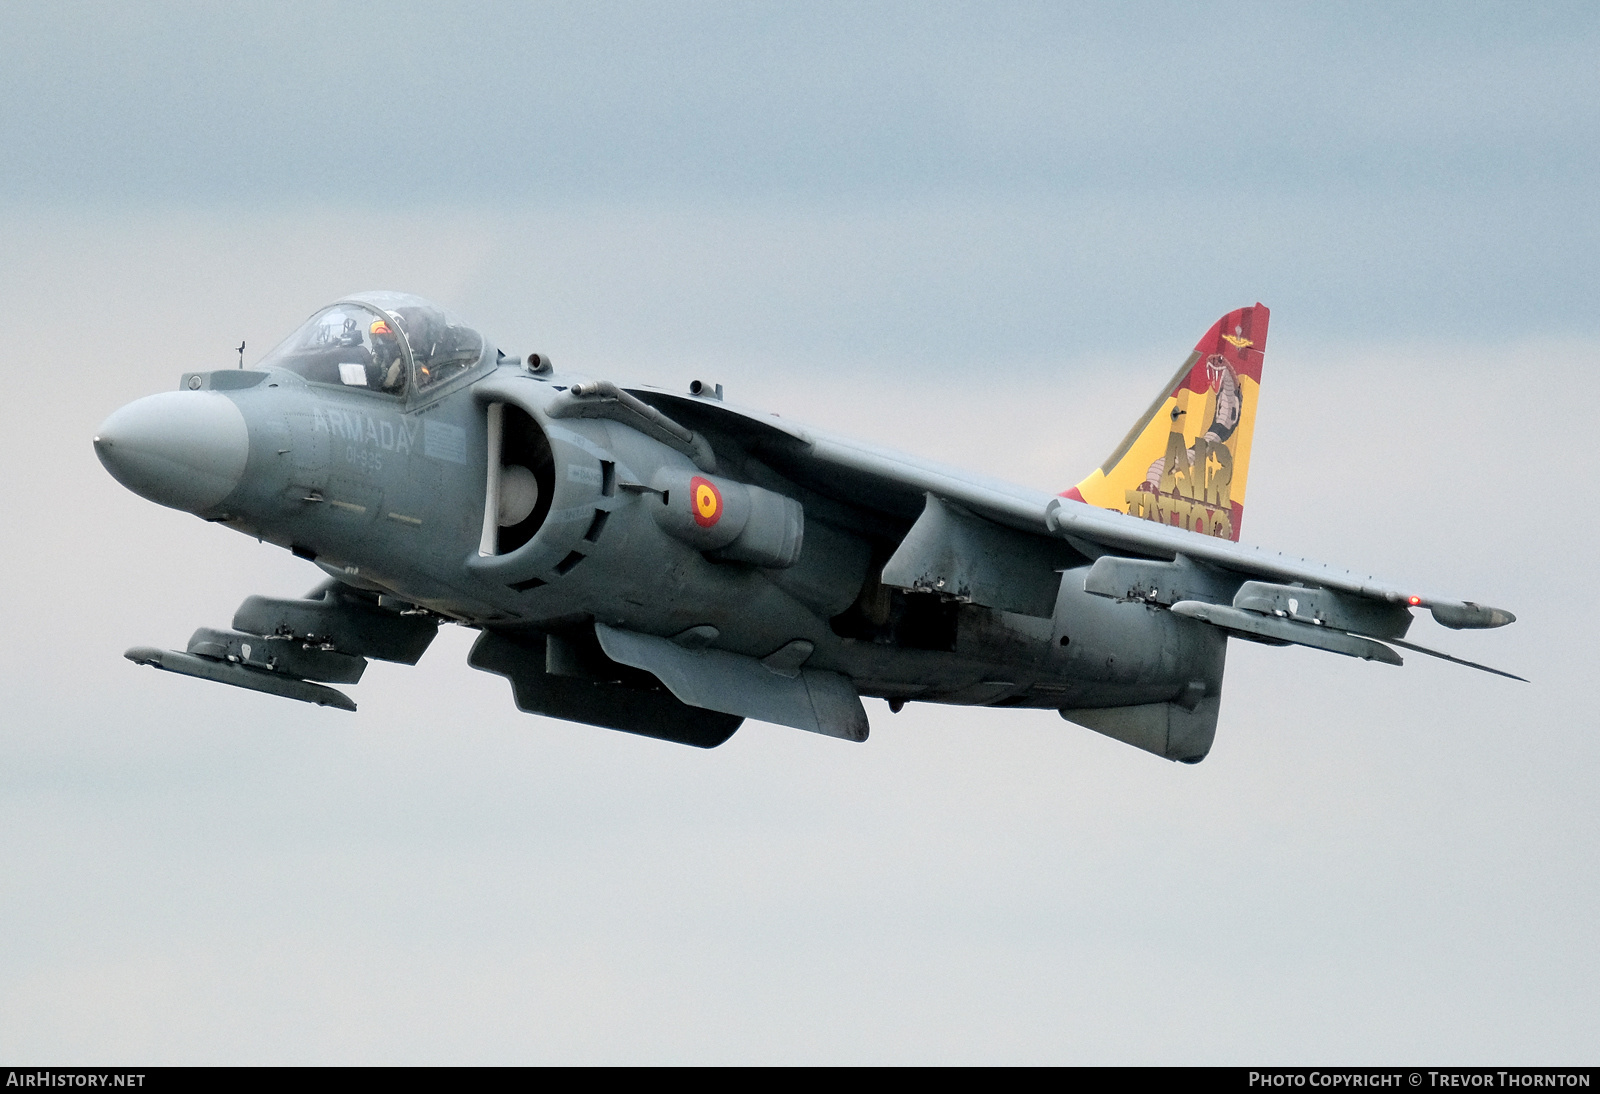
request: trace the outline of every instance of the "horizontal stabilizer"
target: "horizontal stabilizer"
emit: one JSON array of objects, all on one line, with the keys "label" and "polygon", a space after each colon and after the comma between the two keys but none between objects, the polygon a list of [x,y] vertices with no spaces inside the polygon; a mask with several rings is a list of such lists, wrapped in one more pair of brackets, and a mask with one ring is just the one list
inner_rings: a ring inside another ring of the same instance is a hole
[{"label": "horizontal stabilizer", "polygon": [[124,654],[129,660],[179,674],[288,698],[321,706],[330,706],[353,712],[357,709],[355,702],[338,690],[278,673],[210,659],[192,654],[146,647],[133,647]]}]

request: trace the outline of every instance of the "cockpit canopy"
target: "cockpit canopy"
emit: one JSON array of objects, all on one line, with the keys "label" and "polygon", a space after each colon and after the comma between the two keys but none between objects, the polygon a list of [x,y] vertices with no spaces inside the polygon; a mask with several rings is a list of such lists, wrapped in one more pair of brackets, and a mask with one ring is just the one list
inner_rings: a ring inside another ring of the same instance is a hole
[{"label": "cockpit canopy", "polygon": [[291,370],[311,382],[363,388],[395,395],[404,395],[409,387],[422,393],[472,369],[484,357],[484,338],[446,310],[419,297],[395,292],[358,293],[320,311],[263,359],[257,367]]}]

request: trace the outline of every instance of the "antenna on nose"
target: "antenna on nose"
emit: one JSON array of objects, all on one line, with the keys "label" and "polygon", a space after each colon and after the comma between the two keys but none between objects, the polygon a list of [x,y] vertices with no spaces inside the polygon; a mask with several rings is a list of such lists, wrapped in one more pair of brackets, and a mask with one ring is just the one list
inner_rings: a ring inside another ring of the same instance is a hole
[{"label": "antenna on nose", "polygon": [[246,343],[242,339],[240,345],[237,350],[239,357],[239,363],[238,368],[242,371],[243,365],[243,355]]}]

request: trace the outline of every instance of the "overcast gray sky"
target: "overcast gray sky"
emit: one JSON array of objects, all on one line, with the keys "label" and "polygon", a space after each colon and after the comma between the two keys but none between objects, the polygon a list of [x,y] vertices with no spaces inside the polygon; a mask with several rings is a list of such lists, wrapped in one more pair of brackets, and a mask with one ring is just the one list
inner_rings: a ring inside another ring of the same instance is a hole
[{"label": "overcast gray sky", "polygon": [[[1341,7],[1130,5],[144,5],[49,4],[0,13],[0,363],[12,387],[0,495],[8,612],[0,636],[0,1062],[1567,1062],[1591,1058],[1600,1005],[1594,684],[1596,515],[1583,494],[1596,362],[1598,26],[1592,6]],[[1217,749],[1199,768],[1170,765],[1040,713],[869,705],[874,736],[862,747],[753,723],[711,754],[518,714],[503,681],[464,666],[471,634],[449,628],[415,670],[374,664],[349,716],[137,669],[119,656],[131,644],[179,645],[253,593],[299,594],[319,575],[283,553],[135,498],[103,473],[87,440],[108,412],[248,343],[252,360],[323,302],[374,286],[421,292],[465,314],[505,345],[601,376],[676,384],[704,374],[744,401],[1040,487],[1065,487],[1102,458],[1216,315],[1260,298],[1274,309],[1244,539],[1509,607],[1520,622],[1488,636],[1417,627],[1413,637],[1535,678],[1525,686],[1412,656],[1403,670],[1304,651],[1232,645]]]}]

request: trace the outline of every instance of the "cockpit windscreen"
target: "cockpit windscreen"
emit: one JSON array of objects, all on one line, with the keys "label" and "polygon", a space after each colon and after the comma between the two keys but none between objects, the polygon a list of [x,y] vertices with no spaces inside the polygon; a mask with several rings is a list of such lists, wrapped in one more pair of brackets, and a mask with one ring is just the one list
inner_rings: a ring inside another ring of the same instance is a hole
[{"label": "cockpit windscreen", "polygon": [[484,341],[481,335],[444,309],[421,298],[407,294],[388,292],[369,292],[351,298],[379,308],[399,325],[413,359],[415,382],[421,391],[443,383],[473,368],[484,355]]},{"label": "cockpit windscreen", "polygon": [[312,382],[362,388],[397,395],[404,394],[410,381],[422,392],[472,369],[483,357],[484,343],[480,334],[443,309],[418,297],[400,293],[373,292],[361,294],[322,310],[262,360],[259,367],[277,367],[292,370]]}]

